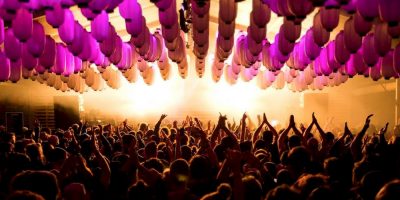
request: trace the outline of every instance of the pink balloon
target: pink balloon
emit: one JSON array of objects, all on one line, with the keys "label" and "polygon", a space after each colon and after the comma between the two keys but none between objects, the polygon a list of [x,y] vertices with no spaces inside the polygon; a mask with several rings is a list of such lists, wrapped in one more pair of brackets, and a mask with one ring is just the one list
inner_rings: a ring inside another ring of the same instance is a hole
[{"label": "pink balloon", "polygon": [[340,31],[339,34],[337,34],[335,41],[335,59],[338,63],[342,65],[346,63],[350,57],[350,52],[346,49],[345,45],[344,36],[344,32],[342,31]]},{"label": "pink balloon", "polygon": [[64,22],[64,16],[65,12],[64,8],[62,8],[60,4],[56,4],[53,8],[45,11],[46,19],[46,20],[52,27],[57,28]]},{"label": "pink balloon", "polygon": [[365,36],[372,28],[372,22],[370,21],[365,20],[358,12],[353,15],[354,24],[354,28],[357,33],[361,36]]},{"label": "pink balloon", "polygon": [[84,32],[86,32],[80,24],[76,21],[74,24],[74,38],[71,44],[68,45],[68,48],[71,53],[75,56],[77,56],[82,52],[83,46],[85,42],[83,39]]},{"label": "pink balloon", "polygon": [[282,32],[284,37],[289,41],[293,43],[300,37],[301,31],[301,24],[296,24],[292,21],[285,18],[283,23],[281,26],[280,32]]},{"label": "pink balloon", "polygon": [[204,45],[209,42],[209,30],[208,28],[204,31],[200,32],[196,30],[193,30],[193,40],[196,44],[201,46]]},{"label": "pink balloon", "polygon": [[219,9],[219,19],[226,23],[231,23],[235,20],[237,13],[237,5],[235,1],[236,0],[220,0],[219,3],[219,7],[225,9]]},{"label": "pink balloon", "polygon": [[400,14],[399,10],[400,6],[400,1],[396,0],[378,0],[379,15],[381,20],[389,23],[390,26],[394,26],[398,24],[400,21]]},{"label": "pink balloon", "polygon": [[[210,6],[210,2],[208,1],[200,1],[192,0],[189,2],[191,2],[193,13],[194,14],[201,16],[203,16],[209,13]],[[169,7],[170,3],[171,5],[172,0],[163,0],[165,1],[160,1],[156,3],[157,7],[162,10],[164,10]]]},{"label": "pink balloon", "polygon": [[1,45],[4,41],[4,31],[5,33],[4,23],[3,19],[0,17],[0,43]]},{"label": "pink balloon", "polygon": [[146,26],[146,21],[144,17],[142,17],[142,18],[136,21],[126,21],[126,29],[129,34],[133,37],[138,37],[144,30]]},{"label": "pink balloon", "polygon": [[391,47],[391,39],[392,39],[388,33],[387,24],[380,23],[375,25],[374,34],[374,43],[375,49],[378,54],[378,55],[382,57],[386,55],[387,51],[388,53]]},{"label": "pink balloon", "polygon": [[159,20],[162,26],[164,26],[168,28],[173,26],[178,23],[178,16],[176,10],[176,4],[175,0],[173,0],[169,8],[168,8],[164,11],[159,11]]},{"label": "pink balloon", "polygon": [[251,13],[250,14],[251,17],[254,22],[254,24],[261,28],[265,27],[266,25],[270,20],[270,14],[271,12],[268,6],[268,5],[262,3],[261,0],[253,0],[253,9]]},{"label": "pink balloon", "polygon": [[319,12],[314,16],[313,27],[312,26],[314,41],[317,45],[321,47],[325,45],[329,40],[330,33],[324,29],[323,29],[320,18],[320,14]]},{"label": "pink balloon", "polygon": [[336,60],[335,55],[336,51],[335,50],[335,42],[331,41],[327,46],[326,48],[327,50],[328,60],[328,64],[330,68],[331,68],[333,72],[337,72],[341,66]]},{"label": "pink balloon", "polygon": [[107,13],[113,13],[115,8],[121,3],[122,3],[123,0],[110,0],[109,4],[106,10]]},{"label": "pink balloon", "polygon": [[74,73],[76,73],[80,72],[83,67],[81,66],[83,65],[82,60],[78,57],[74,57]]},{"label": "pink balloon", "polygon": [[0,52],[0,82],[2,82],[7,81],[10,77],[11,70],[10,61],[3,52]]},{"label": "pink balloon", "polygon": [[62,75],[66,68],[66,50],[63,44],[57,44],[56,47],[56,56],[55,63],[52,69],[52,71],[58,75]]},{"label": "pink balloon", "polygon": [[11,65],[10,67],[11,69],[10,76],[9,80],[13,83],[15,83],[19,81],[21,79],[22,71],[21,59],[19,59],[15,61],[11,61]]},{"label": "pink balloon", "polygon": [[357,9],[361,16],[363,16],[366,20],[371,21],[376,17],[378,16],[378,1],[380,0],[357,0],[356,5]]},{"label": "pink balloon", "polygon": [[82,15],[87,18],[87,20],[91,21],[95,19],[94,18],[98,15],[96,13],[92,12],[93,11],[88,8],[82,7],[81,10]]},{"label": "pink balloon", "polygon": [[74,38],[74,33],[75,21],[74,17],[72,13],[69,9],[65,9],[64,17],[64,21],[60,26],[58,30],[59,35],[62,41],[66,43],[66,44],[70,44],[73,42]]},{"label": "pink balloon", "polygon": [[400,24],[396,25],[398,26],[390,26],[388,27],[388,31],[389,35],[393,38],[399,38],[400,36]]},{"label": "pink balloon", "polygon": [[91,31],[93,36],[98,42],[102,42],[103,41],[107,38],[109,31],[109,24],[108,19],[109,21],[108,14],[104,11],[103,11],[98,15],[96,17],[92,22],[91,20]]},{"label": "pink balloon", "polygon": [[22,45],[19,41],[14,35],[13,30],[10,28],[5,31],[4,48],[5,52],[7,56],[11,61],[15,61],[19,59],[21,56]]},{"label": "pink balloon", "polygon": [[362,49],[362,53],[363,59],[365,64],[371,67],[375,65],[378,62],[379,56],[375,50],[374,39],[374,34],[372,33],[368,33],[363,39]]},{"label": "pink balloon", "polygon": [[277,34],[276,34],[275,38],[275,42],[276,42],[280,51],[283,55],[288,55],[293,51],[294,47],[294,43],[291,42],[287,40],[284,36],[282,32],[282,28],[281,26],[281,31]]},{"label": "pink balloon", "polygon": [[75,62],[74,57],[71,53],[66,50],[65,53],[66,53],[65,56],[65,70],[62,75],[67,77],[74,73],[75,67]]},{"label": "pink balloon", "polygon": [[261,28],[256,25],[255,25],[251,22],[250,21],[250,25],[247,29],[248,36],[249,36],[255,41],[258,43],[261,43],[266,37],[266,27],[262,28]]},{"label": "pink balloon", "polygon": [[362,42],[362,37],[358,35],[355,31],[354,26],[354,22],[352,18],[349,18],[345,23],[344,32],[344,36],[345,46],[347,50],[349,50],[350,53],[354,53],[358,51],[358,50],[361,46]]},{"label": "pink balloon", "polygon": [[201,17],[196,14],[192,14],[192,18],[193,30],[199,31],[200,32],[205,30],[208,29],[209,25],[209,15],[208,13],[202,16]]},{"label": "pink balloon", "polygon": [[333,8],[329,9],[324,7],[321,7],[320,10],[321,23],[325,30],[326,30],[329,32],[333,31],[333,29],[337,27],[339,22],[339,9]]},{"label": "pink balloon", "polygon": [[393,51],[389,51],[385,56],[380,58],[381,60],[380,65],[381,63],[381,72],[383,77],[387,80],[388,80],[393,77],[394,78],[398,78],[399,76],[394,67],[393,58]]},{"label": "pink balloon", "polygon": [[15,37],[19,39],[21,42],[25,42],[26,41],[31,37],[32,33],[33,25],[32,20],[33,18],[32,13],[31,13],[27,10],[23,8],[21,8],[17,10],[16,17],[15,17],[12,22],[12,28],[14,32]]},{"label": "pink balloon", "polygon": [[54,65],[55,61],[56,48],[56,44],[54,40],[50,36],[46,36],[46,38],[44,50],[42,54],[39,59],[39,61],[40,65],[47,69],[49,69]]},{"label": "pink balloon", "polygon": [[110,24],[109,23],[110,29],[109,27],[108,35],[105,40],[100,43],[100,49],[103,54],[107,57],[111,56],[115,50],[115,35],[116,35],[114,27]]},{"label": "pink balloon", "polygon": [[398,43],[393,52],[393,64],[395,69],[397,73],[400,73],[400,43]]},{"label": "pink balloon", "polygon": [[308,59],[313,60],[317,58],[318,57],[321,50],[321,48],[316,44],[314,40],[313,30],[311,27],[306,33],[304,37],[304,48],[305,54],[310,58]]},{"label": "pink balloon", "polygon": [[32,54],[34,57],[38,58],[43,53],[45,45],[46,37],[43,26],[39,23],[35,21],[33,23],[33,30],[32,35],[29,39],[26,44],[27,45],[27,49],[31,55]]},{"label": "pink balloon", "polygon": [[370,77],[373,79],[371,80],[377,81],[382,77],[381,72],[381,68],[382,64],[381,66],[382,59],[380,58],[377,64],[374,66],[370,68],[369,67],[369,71]]},{"label": "pink balloon", "polygon": [[142,12],[140,4],[136,1],[138,0],[124,0],[123,2],[119,4],[119,11],[121,16],[127,21],[135,22],[140,20],[142,17]]},{"label": "pink balloon", "polygon": [[88,6],[92,11],[93,12],[97,14],[99,14],[104,10],[106,9],[109,3],[109,0],[99,0],[95,1],[90,1],[88,5]]},{"label": "pink balloon", "polygon": [[218,34],[225,38],[226,39],[232,38],[234,35],[235,27],[235,23],[225,23],[224,21],[220,20],[219,19],[218,28]]},{"label": "pink balloon", "polygon": [[37,66],[38,62],[38,59],[31,55],[26,44],[25,43],[22,47],[22,53],[21,57],[22,61],[22,66],[28,70],[32,70],[33,69]]},{"label": "pink balloon", "polygon": [[314,8],[311,2],[307,0],[287,0],[290,12],[297,17],[303,19],[314,10]]}]

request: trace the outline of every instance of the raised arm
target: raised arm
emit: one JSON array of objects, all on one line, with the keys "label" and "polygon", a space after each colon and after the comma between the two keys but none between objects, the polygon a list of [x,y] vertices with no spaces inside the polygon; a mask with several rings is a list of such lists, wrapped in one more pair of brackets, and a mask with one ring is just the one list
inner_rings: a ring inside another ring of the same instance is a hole
[{"label": "raised arm", "polygon": [[220,116],[221,120],[222,119],[220,123],[221,123],[220,126],[223,131],[229,136],[227,137],[231,137],[234,142],[234,148],[238,150],[240,149],[237,137],[226,127],[226,122],[225,124],[226,118],[226,116]]},{"label": "raised arm", "polygon": [[317,128],[318,131],[322,141],[324,141],[322,142],[326,141],[327,137],[326,134],[319,124],[316,118],[314,113],[312,113],[312,118],[313,122]]},{"label": "raised arm", "polygon": [[353,157],[357,160],[360,158],[362,149],[362,139],[365,135],[367,130],[368,130],[370,123],[370,118],[374,115],[372,114],[371,114],[366,118],[365,123],[362,129],[354,138],[350,146]]},{"label": "raised arm", "polygon": [[254,145],[257,140],[260,133],[263,128],[265,123],[267,123],[266,117],[264,112],[264,117],[262,121],[260,121],[259,126],[255,131],[252,138],[252,142]]},{"label": "raised arm", "polygon": [[287,144],[285,144],[285,139],[287,136],[290,130],[293,125],[291,124],[292,120],[290,120],[288,127],[279,135],[277,144],[279,153],[280,154],[286,150],[287,150]]},{"label": "raised arm", "polygon": [[100,168],[101,170],[101,172],[100,181],[104,188],[108,188],[109,184],[110,184],[111,174],[111,170],[109,164],[107,160],[101,153],[99,149],[98,142],[98,141],[95,134],[93,134],[91,139],[92,141],[92,146],[93,152]]},{"label": "raised arm", "polygon": [[167,116],[166,114],[162,114],[160,118],[156,124],[154,130],[154,136],[155,134],[157,138],[161,137],[159,135],[160,127],[163,119],[164,120]]},{"label": "raised arm", "polygon": [[387,130],[389,123],[386,123],[385,127],[380,130],[378,136],[379,134],[379,145],[382,147],[388,146],[386,145],[388,144],[387,141],[385,137],[385,132],[386,134]]},{"label": "raised arm", "polygon": [[307,143],[305,136],[304,138],[301,132],[297,127],[295,123],[294,117],[292,114],[290,120],[291,120],[290,124],[292,125],[291,129],[292,128],[295,134],[295,135],[299,136],[302,141],[304,147],[305,146],[307,145]]},{"label": "raised arm", "polygon": [[241,120],[242,126],[242,130],[240,136],[240,142],[244,142],[244,140],[246,132],[246,120],[247,116],[246,113],[244,113],[242,118]]}]

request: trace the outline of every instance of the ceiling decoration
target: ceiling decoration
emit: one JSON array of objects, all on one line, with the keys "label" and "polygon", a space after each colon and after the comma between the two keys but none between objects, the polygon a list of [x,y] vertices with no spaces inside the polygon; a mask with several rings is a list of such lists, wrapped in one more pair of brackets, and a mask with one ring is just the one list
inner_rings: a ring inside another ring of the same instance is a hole
[{"label": "ceiling decoration", "polygon": [[315,90],[330,86],[337,86],[357,75],[368,77],[373,80],[398,78],[400,71],[400,45],[398,39],[400,35],[400,1],[396,0],[254,0],[250,1],[220,0],[153,0],[149,1],[125,0],[0,0],[0,81],[18,82],[22,78],[31,79],[63,91],[85,92],[90,88],[95,91],[110,87],[116,89],[120,87],[122,78],[134,84],[140,74],[146,84],[153,84],[155,73],[160,73],[165,81],[171,76],[170,67],[178,67],[179,77],[186,78],[189,70],[195,70],[199,79],[209,72],[215,82],[224,81],[234,85],[239,78],[245,81],[256,80],[261,89],[272,86],[278,90],[286,86],[293,91]]}]

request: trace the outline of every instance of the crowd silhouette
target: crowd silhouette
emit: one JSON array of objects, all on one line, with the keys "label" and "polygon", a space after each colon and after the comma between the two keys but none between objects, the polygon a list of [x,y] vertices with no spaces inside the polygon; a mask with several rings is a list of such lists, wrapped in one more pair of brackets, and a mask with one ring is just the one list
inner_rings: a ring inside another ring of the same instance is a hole
[{"label": "crowd silhouette", "polygon": [[220,115],[215,125],[190,117],[179,123],[175,121],[171,124],[162,123],[167,116],[163,114],[153,128],[144,122],[135,128],[126,121],[117,126],[88,125],[84,122],[73,124],[66,130],[57,129],[53,130],[42,126],[36,121],[33,129],[25,129],[21,136],[0,129],[0,199],[18,200],[22,199],[37,200],[76,200],[106,199],[119,200],[150,200],[154,199],[187,200],[229,200],[334,200],[343,199],[366,200],[388,200],[400,198],[400,137],[394,137],[388,141],[388,124],[375,134],[371,135],[366,134],[374,115],[366,117],[364,125],[360,131],[352,133],[346,122],[341,133],[334,133],[323,130],[314,114],[308,126],[299,125],[291,114],[287,127],[277,130],[268,120],[265,114],[259,118],[258,128],[250,129],[248,117],[244,114],[239,124],[228,122],[226,115]]}]

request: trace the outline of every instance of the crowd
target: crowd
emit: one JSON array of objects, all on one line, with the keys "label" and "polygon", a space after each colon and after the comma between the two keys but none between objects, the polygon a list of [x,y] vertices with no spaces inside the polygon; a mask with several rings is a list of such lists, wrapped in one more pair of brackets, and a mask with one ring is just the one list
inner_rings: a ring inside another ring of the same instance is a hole
[{"label": "crowd", "polygon": [[307,126],[300,126],[291,115],[288,126],[278,131],[271,125],[264,114],[255,130],[250,130],[248,117],[244,114],[239,124],[229,123],[226,116],[220,115],[214,126],[209,122],[203,122],[196,118],[187,117],[181,124],[175,121],[169,125],[162,123],[166,116],[162,115],[154,127],[142,123],[137,127],[133,127],[125,121],[118,126],[92,126],[81,122],[73,125],[67,130],[51,130],[36,123],[34,129],[25,129],[22,136],[0,130],[0,199],[19,200],[25,199],[30,200],[88,200],[92,199],[137,200],[167,199],[174,200],[229,200],[341,200],[388,200],[400,198],[400,137],[387,140],[388,124],[377,133],[372,135],[365,135],[373,116],[368,116],[362,129],[356,133],[352,133],[345,122],[342,133],[334,133],[323,130],[313,113],[311,123]]}]

